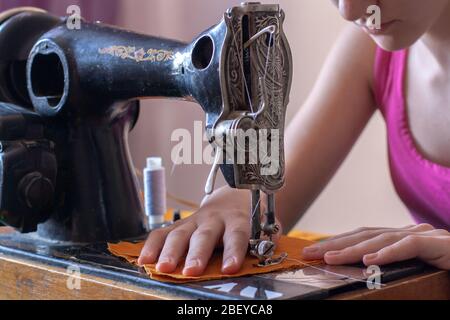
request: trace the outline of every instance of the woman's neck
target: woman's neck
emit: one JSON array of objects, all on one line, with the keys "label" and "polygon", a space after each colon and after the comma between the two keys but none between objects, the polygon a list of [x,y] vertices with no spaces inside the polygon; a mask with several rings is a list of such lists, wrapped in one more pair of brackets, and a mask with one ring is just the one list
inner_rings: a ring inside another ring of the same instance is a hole
[{"label": "woman's neck", "polygon": [[428,31],[421,37],[420,41],[427,47],[430,52],[441,66],[450,71],[450,0],[448,4],[444,9],[440,16]]}]

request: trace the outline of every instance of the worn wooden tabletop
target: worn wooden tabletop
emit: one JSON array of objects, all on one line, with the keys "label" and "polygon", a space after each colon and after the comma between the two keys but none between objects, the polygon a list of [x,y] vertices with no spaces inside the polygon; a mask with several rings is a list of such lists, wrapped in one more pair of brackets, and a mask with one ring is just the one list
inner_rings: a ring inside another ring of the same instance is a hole
[{"label": "worn wooden tabletop", "polygon": [[[76,278],[64,269],[33,261],[6,255],[0,253],[0,299],[64,299],[86,299],[91,300],[111,299],[115,300],[122,299],[152,300],[157,299],[184,299],[188,297],[178,296],[168,291],[159,291],[141,287],[128,283],[124,283],[94,276],[81,274]],[[374,290],[362,289],[334,296],[331,298],[343,300],[364,299],[450,299],[450,272],[435,270],[417,276],[413,276],[389,283],[380,290]],[[12,232],[10,228],[0,228],[0,233]]]}]

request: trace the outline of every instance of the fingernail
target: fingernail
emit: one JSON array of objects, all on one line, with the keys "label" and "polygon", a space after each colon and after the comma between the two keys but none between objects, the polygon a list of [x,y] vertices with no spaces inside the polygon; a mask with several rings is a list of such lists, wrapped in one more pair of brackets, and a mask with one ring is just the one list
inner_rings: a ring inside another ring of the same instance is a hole
[{"label": "fingernail", "polygon": [[330,251],[325,254],[328,256],[336,256],[341,254],[341,251]]},{"label": "fingernail", "polygon": [[364,258],[367,260],[373,260],[377,258],[378,257],[378,253],[375,253],[366,255],[365,256]]},{"label": "fingernail", "polygon": [[224,270],[229,268],[233,266],[234,264],[235,266],[236,260],[234,257],[231,257],[227,259],[223,264],[222,270],[223,268]]},{"label": "fingernail", "polygon": [[140,255],[138,259],[138,265],[141,266],[146,263],[150,264],[154,263],[156,259],[155,258],[153,255],[146,255],[148,256]]},{"label": "fingernail", "polygon": [[184,270],[186,270],[199,267],[201,263],[200,262],[198,259],[192,259],[194,260],[190,260],[185,263]]},{"label": "fingernail", "polygon": [[159,259],[159,260],[157,264],[157,268],[159,268],[161,265],[166,264],[172,264],[173,262],[174,261],[170,258],[163,258]]},{"label": "fingernail", "polygon": [[308,246],[310,247],[306,247],[302,250],[306,253],[315,253],[319,251],[319,247],[317,246]]}]

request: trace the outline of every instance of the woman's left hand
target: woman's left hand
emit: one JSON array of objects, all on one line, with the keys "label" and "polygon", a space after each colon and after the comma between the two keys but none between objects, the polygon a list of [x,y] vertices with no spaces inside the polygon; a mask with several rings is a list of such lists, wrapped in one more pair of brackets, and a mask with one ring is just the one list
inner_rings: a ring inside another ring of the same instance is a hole
[{"label": "woman's left hand", "polygon": [[324,259],[327,264],[333,265],[354,264],[362,261],[366,266],[375,265],[379,266],[401,261],[418,258],[435,267],[446,270],[450,270],[450,233],[446,230],[438,230],[428,224],[420,224],[399,229],[381,228],[362,228],[355,231],[336,236],[324,241],[304,249],[303,254],[304,258],[309,260]]}]

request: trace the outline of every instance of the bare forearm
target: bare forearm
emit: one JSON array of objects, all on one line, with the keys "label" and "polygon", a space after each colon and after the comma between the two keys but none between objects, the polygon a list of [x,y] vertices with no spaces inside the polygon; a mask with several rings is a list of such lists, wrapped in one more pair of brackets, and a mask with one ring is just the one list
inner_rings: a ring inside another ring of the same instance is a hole
[{"label": "bare forearm", "polygon": [[277,214],[283,225],[285,233],[291,229],[323,190],[341,165],[370,119],[376,110],[372,92],[372,70],[375,48],[371,40],[359,30],[348,29],[339,40],[337,45],[330,55],[312,93],[291,123],[286,132],[286,184],[277,196]]},{"label": "bare forearm", "polygon": [[[322,119],[316,121],[308,118],[315,116],[300,113],[287,132],[286,173],[286,185],[277,195],[277,216],[283,226],[283,230],[287,232],[294,227],[297,222],[307,211],[324,189],[337,171],[373,114],[373,111],[368,110],[355,116],[354,123],[359,125],[352,126],[326,125],[327,122],[332,122],[334,116],[331,109],[329,115],[321,115]],[[315,123],[315,127],[310,125]]]}]

